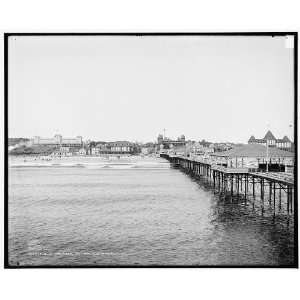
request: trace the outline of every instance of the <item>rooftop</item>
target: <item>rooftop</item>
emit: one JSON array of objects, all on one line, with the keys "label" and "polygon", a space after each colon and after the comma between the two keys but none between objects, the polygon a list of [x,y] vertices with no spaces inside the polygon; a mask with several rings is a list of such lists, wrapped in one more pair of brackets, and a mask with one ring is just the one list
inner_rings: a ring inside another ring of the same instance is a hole
[{"label": "rooftop", "polygon": [[276,140],[277,143],[281,143],[290,142],[291,144],[291,140],[286,136],[283,137],[283,139],[276,139],[276,138],[270,130],[269,130],[262,139],[258,139],[256,138],[252,135],[248,141],[248,143],[262,143],[262,142],[266,143],[268,139],[269,140]]},{"label": "rooftop", "polygon": [[112,142],[106,143],[110,146],[131,146],[134,144],[128,141],[114,141],[116,142]]},{"label": "rooftop", "polygon": [[[259,144],[246,144],[248,145],[237,146],[232,149],[226,151],[213,153],[212,155],[222,157],[266,157],[266,150],[267,152],[266,146]],[[269,157],[294,157],[294,153],[287,151],[281,150],[277,148],[271,147],[270,146],[268,150],[269,154]]]},{"label": "rooftop", "polygon": [[291,142],[291,140],[286,136],[284,136],[283,141],[286,142]]},{"label": "rooftop", "polygon": [[268,131],[263,139],[266,140],[276,140],[275,136],[274,136],[270,130],[268,130]]},{"label": "rooftop", "polygon": [[252,135],[249,140],[249,142],[253,142],[251,141],[255,142],[255,140],[256,140],[254,136]]}]

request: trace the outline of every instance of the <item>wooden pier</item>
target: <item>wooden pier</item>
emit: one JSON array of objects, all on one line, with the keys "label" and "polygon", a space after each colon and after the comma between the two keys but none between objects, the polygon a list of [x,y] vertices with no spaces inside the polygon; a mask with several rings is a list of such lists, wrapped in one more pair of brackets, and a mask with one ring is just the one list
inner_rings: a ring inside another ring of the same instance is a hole
[{"label": "wooden pier", "polygon": [[207,160],[196,158],[190,158],[181,156],[177,156],[165,154],[161,154],[161,156],[169,161],[176,168],[180,168],[194,176],[201,178],[206,178],[211,184],[215,192],[216,192],[223,196],[233,196],[244,199],[246,201],[251,197],[253,205],[258,198],[264,208],[264,201],[268,201],[270,207],[275,215],[276,211],[284,212],[289,215],[293,213],[294,207],[294,178],[293,174],[282,172],[256,172],[250,168],[228,168],[224,166],[216,165],[212,164]]}]

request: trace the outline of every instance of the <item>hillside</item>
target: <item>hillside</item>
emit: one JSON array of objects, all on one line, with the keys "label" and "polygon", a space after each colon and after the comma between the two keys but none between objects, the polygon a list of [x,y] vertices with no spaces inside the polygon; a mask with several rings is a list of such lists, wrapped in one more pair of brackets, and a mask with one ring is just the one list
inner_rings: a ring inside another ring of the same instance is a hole
[{"label": "hillside", "polygon": [[14,155],[48,155],[52,153],[57,147],[57,146],[42,145],[24,146],[25,145],[12,149],[9,153],[9,154]]},{"label": "hillside", "polygon": [[27,138],[8,138],[8,146],[14,146],[20,143],[25,143],[29,141],[29,139]]}]

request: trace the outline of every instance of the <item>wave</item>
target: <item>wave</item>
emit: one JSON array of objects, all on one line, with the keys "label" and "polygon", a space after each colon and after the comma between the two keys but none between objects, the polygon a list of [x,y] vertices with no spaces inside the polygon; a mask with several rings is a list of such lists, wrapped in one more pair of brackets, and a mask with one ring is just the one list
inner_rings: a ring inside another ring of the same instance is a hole
[{"label": "wave", "polygon": [[20,161],[18,162],[10,162],[9,165],[10,168],[75,168],[98,169],[115,169],[119,170],[121,169],[130,170],[128,169],[138,170],[153,169],[151,170],[160,169],[169,169],[170,167],[169,163],[162,162],[158,161],[129,161],[119,162],[121,161],[116,162],[110,161],[112,162],[104,161],[100,162],[80,161],[81,162],[76,161],[70,162],[72,161],[57,161],[51,162],[47,161],[43,162],[28,161],[26,162]]},{"label": "wave", "polygon": [[81,165],[75,164],[77,165],[14,165],[10,166],[10,168],[15,169],[19,169],[40,168],[54,168],[52,169],[58,168],[62,168],[60,169],[67,168],[83,168],[93,170],[99,170],[103,169],[112,170],[163,170],[171,168],[168,166],[121,166],[117,166],[107,165],[101,166],[93,165],[95,166],[87,165]]}]

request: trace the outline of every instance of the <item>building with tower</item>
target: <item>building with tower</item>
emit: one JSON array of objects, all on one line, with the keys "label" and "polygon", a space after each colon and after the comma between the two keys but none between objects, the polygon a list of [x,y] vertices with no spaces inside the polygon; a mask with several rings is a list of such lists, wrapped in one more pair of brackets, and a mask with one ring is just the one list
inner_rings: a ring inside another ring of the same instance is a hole
[{"label": "building with tower", "polygon": [[269,130],[262,139],[257,139],[252,135],[248,141],[248,144],[261,144],[266,145],[267,143],[269,147],[275,147],[282,150],[289,151],[294,151],[294,146],[290,139],[286,136],[285,136],[281,139],[277,139],[270,130]]},{"label": "building with tower", "polygon": [[176,139],[172,139],[165,137],[161,134],[159,134],[157,139],[157,143],[159,146],[162,145],[164,149],[169,149],[173,147],[178,147],[185,146],[186,144],[185,134],[184,136],[183,134]]}]

